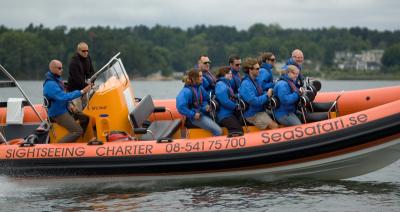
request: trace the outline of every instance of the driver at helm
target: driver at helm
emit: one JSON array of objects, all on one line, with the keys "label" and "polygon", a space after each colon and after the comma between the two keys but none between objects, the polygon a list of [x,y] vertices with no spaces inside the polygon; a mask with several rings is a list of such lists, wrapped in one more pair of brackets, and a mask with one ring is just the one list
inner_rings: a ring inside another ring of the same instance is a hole
[{"label": "driver at helm", "polygon": [[[46,78],[43,87],[43,93],[44,97],[48,99],[49,104],[48,109],[48,116],[52,119],[57,123],[67,129],[70,132],[58,141],[60,143],[64,143],[75,142],[82,135],[88,124],[89,117],[81,113],[76,113],[77,109],[69,103],[72,100],[81,96],[86,93],[90,90],[92,85],[88,85],[81,90],[75,90],[71,92],[66,92],[63,82],[61,77],[63,69],[62,63],[58,60],[52,60],[49,64],[49,70],[46,74]],[[74,117],[80,121],[80,125],[75,121]]]}]

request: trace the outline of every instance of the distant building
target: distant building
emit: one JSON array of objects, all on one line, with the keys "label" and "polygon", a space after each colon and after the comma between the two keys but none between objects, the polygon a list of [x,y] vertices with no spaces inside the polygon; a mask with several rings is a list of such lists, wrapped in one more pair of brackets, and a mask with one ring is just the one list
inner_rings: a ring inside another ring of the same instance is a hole
[{"label": "distant building", "polygon": [[385,50],[374,49],[376,50],[371,50],[361,51],[361,53],[360,54],[356,54],[352,52],[346,51],[339,52],[335,52],[335,56],[334,61],[338,68],[344,70],[344,69],[363,70],[380,70],[382,66],[381,59],[383,55],[384,51]]}]

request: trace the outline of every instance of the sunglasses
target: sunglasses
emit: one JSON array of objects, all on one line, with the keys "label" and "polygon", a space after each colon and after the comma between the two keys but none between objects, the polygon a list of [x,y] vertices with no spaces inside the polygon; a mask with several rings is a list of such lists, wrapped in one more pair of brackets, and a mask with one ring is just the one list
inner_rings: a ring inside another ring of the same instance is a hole
[{"label": "sunglasses", "polygon": [[274,58],[270,58],[269,60],[273,62],[277,59]]},{"label": "sunglasses", "polygon": [[63,70],[63,68],[61,67],[57,67],[58,70]]},{"label": "sunglasses", "polygon": [[234,66],[238,67],[242,65],[240,64],[235,64]]},{"label": "sunglasses", "polygon": [[259,70],[261,68],[252,68],[252,70]]},{"label": "sunglasses", "polygon": [[208,64],[211,64],[211,62],[207,61],[202,63],[205,65]]},{"label": "sunglasses", "polygon": [[84,53],[89,52],[89,50],[82,50],[80,51]]}]

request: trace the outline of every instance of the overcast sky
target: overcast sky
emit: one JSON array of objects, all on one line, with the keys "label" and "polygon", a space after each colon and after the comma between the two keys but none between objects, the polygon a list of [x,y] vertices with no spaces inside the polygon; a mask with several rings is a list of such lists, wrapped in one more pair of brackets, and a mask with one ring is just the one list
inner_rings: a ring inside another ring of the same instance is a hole
[{"label": "overcast sky", "polygon": [[0,0],[0,24],[12,28],[26,28],[31,22],[35,25],[43,24],[47,28],[65,24],[68,28],[75,27],[107,26],[116,27],[122,27],[140,25],[152,26],[159,24],[165,26],[177,26],[183,28],[191,27],[201,24],[234,26],[239,29],[246,29],[254,23],[278,24],[284,28],[317,28],[334,26],[339,28],[356,26],[382,30],[400,30],[400,0],[394,0],[277,0],[273,1],[261,0],[242,0],[238,1],[232,0]]}]

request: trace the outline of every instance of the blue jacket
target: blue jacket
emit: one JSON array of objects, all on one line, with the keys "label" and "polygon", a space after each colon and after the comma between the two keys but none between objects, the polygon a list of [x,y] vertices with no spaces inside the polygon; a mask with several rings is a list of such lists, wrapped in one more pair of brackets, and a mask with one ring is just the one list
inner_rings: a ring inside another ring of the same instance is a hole
[{"label": "blue jacket", "polygon": [[254,82],[247,74],[242,81],[239,91],[240,96],[243,100],[249,104],[249,109],[245,111],[244,115],[246,118],[254,116],[256,113],[260,112],[265,111],[265,106],[269,101],[268,95],[264,92],[263,93],[262,89],[256,80]]},{"label": "blue jacket", "polygon": [[230,80],[230,84],[235,94],[238,93],[239,88],[241,84],[241,77],[239,72],[231,68],[232,75],[233,77],[231,81]]},{"label": "blue jacket", "polygon": [[215,75],[214,77],[210,71],[203,71],[203,76],[202,85],[205,90],[209,96],[210,92],[211,94],[215,94],[214,93],[216,82]]},{"label": "blue jacket", "polygon": [[72,92],[66,92],[63,85],[62,78],[51,73],[52,72],[47,72],[46,75],[46,79],[43,85],[43,95],[48,99],[50,103],[50,108],[49,106],[48,113],[49,117],[57,117],[55,116],[61,115],[67,112],[68,112],[68,102],[72,100],[81,96],[80,90],[76,90]]},{"label": "blue jacket", "polygon": [[[202,115],[206,115],[208,113],[206,110],[206,106],[208,105],[208,101],[206,92],[202,86],[193,86],[185,85],[183,89],[181,90],[176,98],[176,106],[177,108],[179,113],[188,118],[192,121],[194,117],[196,112],[200,112]],[[196,91],[196,96],[195,94]]]},{"label": "blue jacket", "polygon": [[232,88],[231,87],[230,82],[224,77],[220,77],[222,78],[219,78],[217,83],[216,85],[215,94],[218,101],[220,105],[219,110],[217,113],[218,122],[234,114],[234,111],[237,107],[237,103],[235,100],[236,98]]},{"label": "blue jacket", "polygon": [[296,81],[295,82],[296,87],[299,88],[303,86],[304,84],[303,79],[304,81],[304,77],[301,73],[302,69],[302,65],[296,63],[293,59],[294,58],[289,58],[286,62],[286,63],[282,68],[283,70],[287,70],[287,69],[289,65],[293,65],[297,67],[298,68],[300,72],[299,71],[299,75]]},{"label": "blue jacket", "polygon": [[279,98],[280,104],[278,108],[274,110],[275,118],[279,118],[290,113],[296,113],[297,103],[299,99],[299,94],[291,88],[288,81],[295,82],[289,78],[287,74],[283,74],[285,75],[282,75],[280,80],[275,84],[274,91],[274,95]]},{"label": "blue jacket", "polygon": [[257,80],[264,91],[268,91],[269,88],[273,88],[274,87],[273,76],[272,71],[273,67],[272,65],[267,63],[263,63],[259,71],[259,74],[256,79],[258,79]]}]

